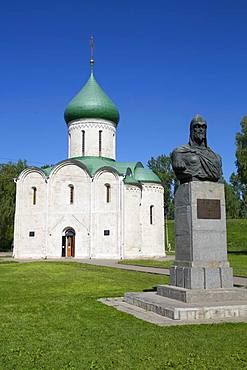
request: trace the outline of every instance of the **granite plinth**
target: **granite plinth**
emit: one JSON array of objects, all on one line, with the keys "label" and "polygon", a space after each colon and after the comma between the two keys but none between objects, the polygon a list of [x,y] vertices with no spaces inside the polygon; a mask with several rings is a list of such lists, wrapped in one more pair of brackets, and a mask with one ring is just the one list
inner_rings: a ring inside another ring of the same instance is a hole
[{"label": "granite plinth", "polygon": [[247,304],[247,289],[238,288],[220,289],[207,289],[209,290],[201,289],[189,289],[168,285],[161,285],[157,287],[157,295],[165,297],[187,303],[215,303],[230,302],[230,304],[234,304],[234,302],[243,301]]},{"label": "granite plinth", "polygon": [[190,321],[192,320],[196,321],[212,319],[215,320],[233,318],[243,318],[243,322],[247,320],[247,301],[242,300],[233,302],[227,301],[206,303],[187,303],[161,296],[154,292],[136,293],[130,292],[132,293],[126,293],[124,297],[124,302],[141,308],[147,311],[150,311],[173,320]]},{"label": "granite plinth", "polygon": [[[176,286],[191,289],[202,289],[233,288],[233,274],[227,259],[226,225],[225,212],[225,206],[224,185],[219,183],[192,181],[192,182],[179,185],[175,195],[175,223],[176,241],[174,266],[170,270],[170,284]],[[216,210],[213,208],[217,206]]]},{"label": "granite plinth", "polygon": [[[186,266],[185,262],[183,266],[179,266],[179,262],[175,267],[170,268],[170,284],[176,286],[191,289],[202,289],[233,288],[233,273],[232,268],[228,267],[207,267],[207,263],[206,265],[205,262],[203,267],[194,267]],[[212,262],[212,266],[214,265]]]}]

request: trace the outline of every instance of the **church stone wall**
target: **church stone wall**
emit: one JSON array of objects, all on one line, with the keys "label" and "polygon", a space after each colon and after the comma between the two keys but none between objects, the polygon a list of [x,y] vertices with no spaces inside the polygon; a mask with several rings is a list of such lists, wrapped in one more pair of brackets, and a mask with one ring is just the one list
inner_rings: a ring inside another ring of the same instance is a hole
[{"label": "church stone wall", "polygon": [[[163,198],[164,190],[162,186],[158,184],[150,183],[144,183],[142,189],[141,215],[140,217],[141,221],[142,233],[142,255],[146,257],[156,257],[165,255],[164,236],[164,212],[163,205],[164,201]],[[152,211],[152,225],[150,222],[150,207],[153,206]]]},{"label": "church stone wall", "polygon": [[[70,164],[63,165],[63,164],[54,170],[49,180],[48,220],[47,241],[47,248],[46,255],[49,257],[61,257],[62,249],[62,237],[66,229],[73,228],[75,232],[75,257],[89,257],[90,239],[90,220],[91,198],[91,179],[85,170],[76,165]],[[73,186],[73,203],[70,203],[71,199],[71,186]]]},{"label": "church stone wall", "polygon": [[[14,249],[13,253],[16,258],[21,257],[23,258],[28,257],[37,258],[44,257],[46,241],[46,218],[47,196],[47,190],[46,192],[47,185],[45,179],[42,174],[35,170],[25,170],[17,183],[17,189],[16,197],[17,201],[16,205],[15,222],[14,245]],[[36,188],[36,204],[33,204],[33,195],[34,189],[32,188]]]},{"label": "church stone wall", "polygon": [[[120,202],[121,194],[121,181],[118,174],[106,171],[99,171],[94,178],[92,185],[92,231],[93,229],[92,239],[91,258],[120,258],[121,251],[120,250],[121,241],[120,228],[121,206]],[[107,202],[107,186],[110,186],[110,195],[109,202]]]},{"label": "church stone wall", "polygon": [[123,258],[136,258],[141,255],[142,244],[141,221],[140,219],[141,201],[142,192],[140,187],[133,185],[125,185],[124,188],[124,249]]},{"label": "church stone wall", "polygon": [[[69,145],[68,154],[69,158],[81,156],[100,156],[115,159],[116,155],[115,151],[116,143],[116,129],[115,124],[109,121],[100,119],[91,120],[84,119],[76,121],[72,121],[69,125],[68,134],[69,132]],[[101,131],[101,153],[99,146],[99,131]],[[82,131],[85,131],[84,138],[84,153],[83,150],[83,138]]]}]

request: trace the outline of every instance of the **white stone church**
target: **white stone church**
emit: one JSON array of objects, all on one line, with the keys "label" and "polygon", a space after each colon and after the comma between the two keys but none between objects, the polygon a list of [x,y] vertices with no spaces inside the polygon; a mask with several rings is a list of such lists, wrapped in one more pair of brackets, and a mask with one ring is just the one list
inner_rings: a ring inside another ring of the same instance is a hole
[{"label": "white stone church", "polygon": [[65,119],[68,129],[68,158],[51,167],[44,169],[34,167],[26,169],[22,172],[16,181],[16,209],[15,216],[14,249],[13,253],[15,258],[107,258],[111,259],[165,256],[164,238],[163,188],[159,179],[152,171],[148,170],[139,162],[116,162],[116,131],[119,118],[119,113],[116,107],[96,82],[93,72],[93,60],[91,60],[91,76],[80,92],[74,97],[65,110]]}]

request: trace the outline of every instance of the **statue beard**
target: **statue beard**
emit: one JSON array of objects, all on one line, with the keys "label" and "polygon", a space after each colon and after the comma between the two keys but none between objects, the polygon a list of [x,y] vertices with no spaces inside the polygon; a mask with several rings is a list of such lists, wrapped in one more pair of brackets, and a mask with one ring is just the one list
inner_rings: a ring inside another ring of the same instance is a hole
[{"label": "statue beard", "polygon": [[202,146],[208,147],[207,146],[206,134],[204,133],[192,133],[190,137],[189,145],[194,145],[192,144]]}]

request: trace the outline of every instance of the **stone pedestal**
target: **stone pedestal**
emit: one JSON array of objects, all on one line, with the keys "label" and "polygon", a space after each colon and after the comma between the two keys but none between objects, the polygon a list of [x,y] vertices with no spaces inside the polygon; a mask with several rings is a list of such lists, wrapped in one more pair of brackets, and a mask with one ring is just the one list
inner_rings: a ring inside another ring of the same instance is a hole
[{"label": "stone pedestal", "polygon": [[227,259],[226,225],[225,208],[224,185],[219,183],[194,181],[180,185],[175,193],[175,229],[176,233],[175,260],[174,265],[170,270],[170,285],[157,286],[157,292],[141,293],[125,293],[124,302],[159,314],[174,320],[195,320],[239,318],[247,319],[247,289],[233,288],[233,274]]},{"label": "stone pedestal", "polygon": [[191,289],[206,289],[229,288],[233,287],[233,275],[227,259],[226,225],[225,208],[224,185],[219,183],[194,181],[180,185],[176,191],[175,200],[175,230],[176,234],[175,261],[174,266],[170,271],[171,275],[170,285]]}]

